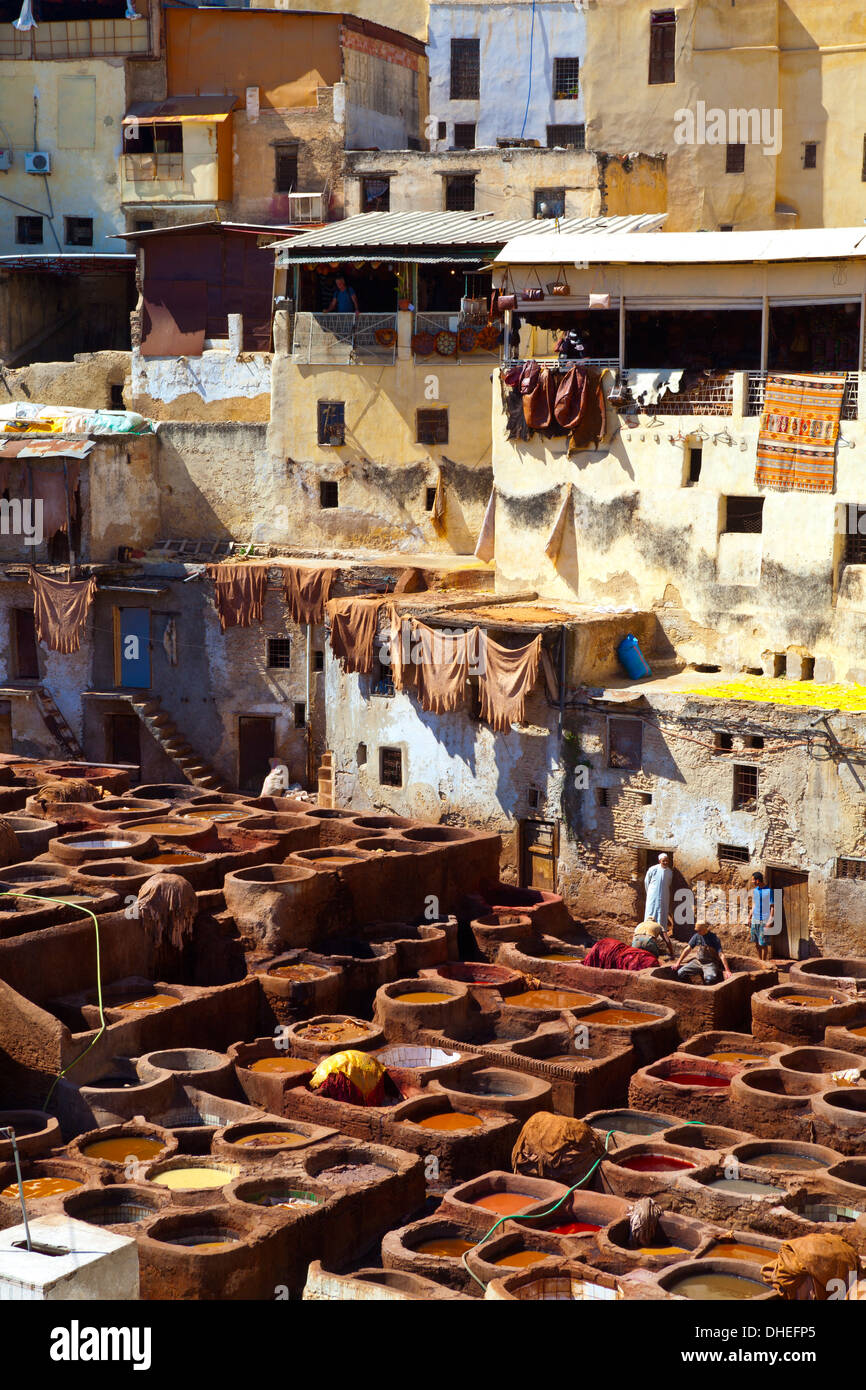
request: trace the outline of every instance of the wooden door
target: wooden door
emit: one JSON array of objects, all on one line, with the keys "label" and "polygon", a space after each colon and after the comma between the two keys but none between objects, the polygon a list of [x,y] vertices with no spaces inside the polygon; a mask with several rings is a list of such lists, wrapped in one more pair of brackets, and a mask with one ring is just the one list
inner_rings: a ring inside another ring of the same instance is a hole
[{"label": "wooden door", "polygon": [[115,608],[115,647],[116,681],[118,687],[132,689],[149,689],[151,682],[151,613],[149,608]]},{"label": "wooden door", "polygon": [[108,762],[128,764],[140,767],[141,758],[140,747],[140,735],[141,725],[137,715],[122,713],[114,713],[107,716],[107,733]]},{"label": "wooden door", "polygon": [[521,878],[523,886],[552,892],[556,892],[557,823],[535,820],[525,820],[521,827],[522,853]]},{"label": "wooden door", "polygon": [[274,756],[275,722],[274,717],[254,716],[240,716],[238,723],[239,767],[239,786],[242,791],[252,791],[258,793],[269,770],[269,760]]},{"label": "wooden door", "polygon": [[807,952],[809,937],[809,909],[808,876],[802,872],[776,867],[768,867],[768,886],[775,890],[782,889],[782,930],[781,935],[767,938],[773,946],[772,954],[799,960]]}]

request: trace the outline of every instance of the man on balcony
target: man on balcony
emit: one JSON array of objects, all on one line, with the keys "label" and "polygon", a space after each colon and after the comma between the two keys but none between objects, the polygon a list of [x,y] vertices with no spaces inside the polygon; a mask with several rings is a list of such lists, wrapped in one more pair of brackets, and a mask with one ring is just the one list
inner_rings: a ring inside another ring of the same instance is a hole
[{"label": "man on balcony", "polygon": [[353,313],[357,317],[360,311],[357,297],[353,288],[349,286],[343,276],[337,276],[334,294],[326,312]]}]

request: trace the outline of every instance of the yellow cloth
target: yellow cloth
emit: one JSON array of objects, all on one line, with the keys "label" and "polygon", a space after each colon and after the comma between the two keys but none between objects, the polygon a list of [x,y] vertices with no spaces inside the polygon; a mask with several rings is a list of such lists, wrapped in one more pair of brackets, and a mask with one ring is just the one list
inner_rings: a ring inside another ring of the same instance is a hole
[{"label": "yellow cloth", "polygon": [[311,1090],[317,1090],[333,1073],[340,1073],[365,1097],[384,1081],[385,1069],[373,1056],[359,1050],[349,1049],[332,1055],[321,1062],[311,1077],[309,1085]]}]

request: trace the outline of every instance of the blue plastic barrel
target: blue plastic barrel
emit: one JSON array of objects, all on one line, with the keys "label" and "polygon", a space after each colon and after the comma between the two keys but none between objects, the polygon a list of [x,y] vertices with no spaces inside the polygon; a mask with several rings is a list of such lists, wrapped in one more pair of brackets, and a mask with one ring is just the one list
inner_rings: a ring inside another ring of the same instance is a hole
[{"label": "blue plastic barrel", "polygon": [[617,655],[628,676],[633,679],[640,679],[651,676],[652,672],[642,653],[638,640],[631,632],[621,640],[617,647]]}]

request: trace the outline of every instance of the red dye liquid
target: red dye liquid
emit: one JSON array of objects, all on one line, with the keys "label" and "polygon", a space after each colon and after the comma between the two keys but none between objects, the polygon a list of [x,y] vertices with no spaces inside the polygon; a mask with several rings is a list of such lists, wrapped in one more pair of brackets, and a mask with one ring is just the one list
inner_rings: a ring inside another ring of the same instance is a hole
[{"label": "red dye liquid", "polygon": [[552,1233],[567,1235],[572,1235],[586,1233],[596,1233],[601,1229],[599,1225],[586,1222],[574,1222],[550,1228]]},{"label": "red dye liquid", "polygon": [[709,1074],[680,1072],[669,1075],[667,1080],[678,1085],[694,1085],[715,1088],[727,1088],[730,1084],[730,1079]]},{"label": "red dye liquid", "polygon": [[641,1172],[662,1172],[694,1169],[696,1165],[691,1162],[666,1155],[656,1154],[639,1154],[623,1160],[619,1165],[632,1171]]}]

